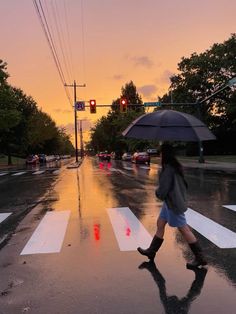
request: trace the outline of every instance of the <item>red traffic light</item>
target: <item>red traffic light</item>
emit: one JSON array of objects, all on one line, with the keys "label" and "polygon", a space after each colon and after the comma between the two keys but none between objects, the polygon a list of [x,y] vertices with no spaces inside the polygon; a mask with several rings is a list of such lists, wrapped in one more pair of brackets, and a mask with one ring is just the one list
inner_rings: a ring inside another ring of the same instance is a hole
[{"label": "red traffic light", "polygon": [[89,101],[90,105],[90,113],[96,113],[96,100],[91,100]]},{"label": "red traffic light", "polygon": [[124,112],[123,113],[127,112],[127,99],[123,98],[121,98],[120,101],[120,112]]}]

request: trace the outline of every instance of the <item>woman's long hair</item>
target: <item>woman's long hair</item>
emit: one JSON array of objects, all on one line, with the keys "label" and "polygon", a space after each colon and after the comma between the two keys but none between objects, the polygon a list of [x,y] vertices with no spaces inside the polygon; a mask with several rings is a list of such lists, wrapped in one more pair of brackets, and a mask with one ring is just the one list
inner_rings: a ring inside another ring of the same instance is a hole
[{"label": "woman's long hair", "polygon": [[186,186],[187,188],[187,183],[185,179],[183,170],[182,166],[175,156],[174,148],[170,144],[165,143],[161,146],[162,160],[161,158],[162,167],[163,171],[166,165],[168,165],[172,166],[175,170],[183,179]]}]

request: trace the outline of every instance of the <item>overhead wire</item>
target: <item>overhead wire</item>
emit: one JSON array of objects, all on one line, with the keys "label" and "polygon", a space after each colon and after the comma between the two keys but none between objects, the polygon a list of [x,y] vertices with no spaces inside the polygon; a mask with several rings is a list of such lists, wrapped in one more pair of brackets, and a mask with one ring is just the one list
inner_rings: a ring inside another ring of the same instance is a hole
[{"label": "overhead wire", "polygon": [[84,9],[83,0],[81,0],[81,29],[82,39],[81,37],[82,43],[81,42],[82,48],[82,57],[83,69],[83,73],[84,77],[86,76],[85,69],[86,71],[85,66],[85,37],[84,32],[85,34],[84,27]]},{"label": "overhead wire", "polygon": [[[67,3],[63,0],[59,2],[55,0],[36,0],[32,0],[36,10],[42,28],[48,43],[55,64],[68,99],[73,107],[70,92],[69,94],[70,89],[66,87],[68,87],[66,83],[66,76],[70,82],[73,76],[75,79],[73,64],[73,60],[70,37],[70,33],[68,19]],[[81,54],[82,64],[81,68],[84,79],[86,79],[85,58],[85,42],[84,19],[84,5],[83,0],[80,0],[81,12],[81,16],[80,20],[81,24]],[[49,10],[47,4],[51,2],[51,10]],[[44,7],[47,11],[45,13]],[[64,23],[62,26],[62,21]]]},{"label": "overhead wire", "polygon": [[73,102],[72,101],[68,90],[65,85],[66,85],[66,81],[65,78],[58,55],[53,39],[51,33],[47,20],[41,1],[42,0],[38,0],[38,4],[36,0],[32,0],[37,14],[42,28],[48,43],[55,64],[58,72],[66,94],[71,106],[73,106]]},{"label": "overhead wire", "polygon": [[[85,63],[86,65],[85,58],[85,37],[84,33],[85,35],[84,26],[84,5],[83,0],[80,0],[81,6],[81,39],[82,55],[82,69],[83,73],[84,81],[86,81],[86,68]],[[85,98],[86,100],[86,96],[85,94]]]},{"label": "overhead wire", "polygon": [[61,22],[60,22],[61,20],[58,7],[57,2],[52,1],[51,3],[53,15],[54,17],[57,34],[58,39],[64,64],[64,65],[69,82],[70,81],[72,81],[72,76],[70,72],[68,59],[66,49],[65,41],[63,33],[63,28]]},{"label": "overhead wire", "polygon": [[64,5],[65,20],[66,30],[68,41],[69,58],[70,67],[71,69],[72,77],[75,77],[73,67],[73,57],[71,45],[71,41],[69,27],[68,18],[68,14],[67,7],[65,1],[65,0],[63,1]]}]

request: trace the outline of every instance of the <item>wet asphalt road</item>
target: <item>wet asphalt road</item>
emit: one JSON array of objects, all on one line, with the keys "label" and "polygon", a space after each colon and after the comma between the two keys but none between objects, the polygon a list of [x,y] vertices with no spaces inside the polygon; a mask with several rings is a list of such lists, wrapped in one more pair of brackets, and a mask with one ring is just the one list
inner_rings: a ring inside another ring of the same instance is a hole
[{"label": "wet asphalt road", "polygon": [[[155,222],[161,206],[160,202],[156,201],[154,194],[157,170],[155,165],[148,169],[122,162],[100,163],[95,159],[86,158],[79,169],[70,169],[62,168],[59,174],[38,175],[33,177],[28,173],[19,177],[3,177],[8,187],[5,190],[0,212],[14,211],[16,200],[20,200],[21,194],[15,191],[15,200],[9,201],[13,196],[7,192],[16,181],[21,188],[22,195],[30,195],[30,203],[32,204],[45,193],[45,200],[32,209],[21,222],[9,241],[0,251],[0,314],[31,313],[69,314],[86,313],[133,313],[224,313],[231,314],[235,313],[236,298],[236,249],[220,249],[196,232],[209,261],[208,269],[196,272],[185,269],[186,260],[190,258],[189,250],[175,229],[167,227],[164,244],[159,251],[154,264],[149,263],[135,251],[125,252],[120,250],[105,208],[122,207],[129,207],[152,236],[155,231]],[[197,170],[186,170],[186,175],[189,185],[189,206],[236,233],[235,212],[222,208],[222,204],[236,204],[236,177],[212,172],[205,172]],[[66,209],[71,212],[68,226],[60,253],[27,255],[21,256],[21,252],[47,210],[61,211]]]}]

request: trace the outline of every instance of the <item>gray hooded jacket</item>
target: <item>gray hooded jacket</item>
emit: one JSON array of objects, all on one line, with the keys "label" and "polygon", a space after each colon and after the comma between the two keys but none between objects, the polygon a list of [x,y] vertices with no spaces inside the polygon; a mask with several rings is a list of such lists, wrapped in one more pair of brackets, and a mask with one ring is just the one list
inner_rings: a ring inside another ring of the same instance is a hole
[{"label": "gray hooded jacket", "polygon": [[187,193],[185,184],[183,179],[175,170],[172,166],[168,165],[166,165],[164,169],[161,172],[159,176],[159,185],[157,189],[156,190],[156,195],[160,200],[165,201],[169,209],[173,211],[174,213],[179,214],[184,213],[187,209],[187,202],[186,197]]}]

